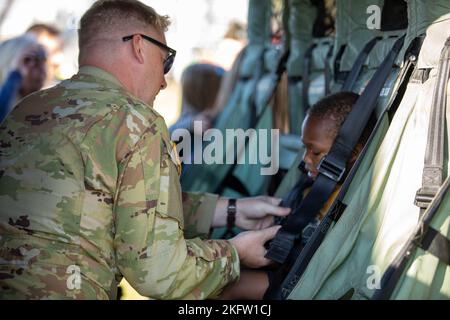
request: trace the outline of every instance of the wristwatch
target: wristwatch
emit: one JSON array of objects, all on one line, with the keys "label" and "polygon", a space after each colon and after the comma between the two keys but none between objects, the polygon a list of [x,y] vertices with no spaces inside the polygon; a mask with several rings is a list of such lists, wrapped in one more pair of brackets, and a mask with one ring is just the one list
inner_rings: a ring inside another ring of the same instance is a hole
[{"label": "wristwatch", "polygon": [[236,202],[237,204],[237,200],[235,199],[230,199],[228,200],[227,213],[227,226],[228,230],[232,230],[232,229],[235,225],[237,209]]}]

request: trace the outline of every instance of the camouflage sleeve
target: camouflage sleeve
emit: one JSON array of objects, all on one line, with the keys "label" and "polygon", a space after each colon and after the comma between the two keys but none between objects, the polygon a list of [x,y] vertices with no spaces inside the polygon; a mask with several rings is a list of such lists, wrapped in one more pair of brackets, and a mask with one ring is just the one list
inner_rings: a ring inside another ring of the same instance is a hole
[{"label": "camouflage sleeve", "polygon": [[183,192],[182,196],[183,196],[184,228],[186,238],[200,237],[204,239],[209,236],[212,223],[218,199],[218,195],[206,193]]},{"label": "camouflage sleeve", "polygon": [[116,192],[114,209],[115,229],[114,245],[116,252],[116,262],[121,273],[140,294],[156,299],[206,299],[218,295],[223,287],[239,278],[239,261],[236,250],[228,241],[202,240],[198,238],[186,240],[183,233],[184,221],[179,177],[170,153],[171,147],[164,121],[159,117],[142,136],[130,152],[119,164],[119,184]]}]

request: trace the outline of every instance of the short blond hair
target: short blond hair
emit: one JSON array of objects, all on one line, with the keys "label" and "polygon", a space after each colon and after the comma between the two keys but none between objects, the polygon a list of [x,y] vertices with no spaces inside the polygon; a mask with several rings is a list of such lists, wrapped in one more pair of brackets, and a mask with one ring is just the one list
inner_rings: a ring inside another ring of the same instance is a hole
[{"label": "short blond hair", "polygon": [[113,30],[117,30],[127,26],[135,28],[145,28],[150,26],[154,27],[157,31],[165,32],[170,24],[169,17],[160,15],[152,8],[136,0],[100,0],[95,2],[81,18],[79,32],[79,43],[80,51],[92,41],[101,36],[109,33]]}]

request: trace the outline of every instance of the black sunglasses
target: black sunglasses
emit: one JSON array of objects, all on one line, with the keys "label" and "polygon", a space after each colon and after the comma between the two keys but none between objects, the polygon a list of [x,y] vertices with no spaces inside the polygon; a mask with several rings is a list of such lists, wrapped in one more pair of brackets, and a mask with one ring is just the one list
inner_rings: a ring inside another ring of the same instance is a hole
[{"label": "black sunglasses", "polygon": [[[169,54],[164,61],[164,74],[167,74],[170,70],[174,62],[174,61],[176,54],[176,50],[173,49],[162,43],[157,40],[143,34],[139,34],[141,37],[155,45],[169,52]],[[138,34],[133,34],[135,35],[126,36],[121,39],[125,42],[130,40],[134,37]]]}]

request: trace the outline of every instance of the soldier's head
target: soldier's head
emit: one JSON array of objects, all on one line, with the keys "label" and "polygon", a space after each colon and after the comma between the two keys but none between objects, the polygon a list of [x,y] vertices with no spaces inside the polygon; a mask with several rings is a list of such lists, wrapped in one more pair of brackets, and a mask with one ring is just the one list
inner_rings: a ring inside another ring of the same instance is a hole
[{"label": "soldier's head", "polygon": [[79,37],[80,54],[79,58],[80,66],[90,65],[102,68],[116,76],[125,88],[134,95],[148,104],[152,104],[158,92],[166,87],[165,75],[173,62],[175,52],[166,46],[166,42],[164,34],[170,23],[169,18],[158,14],[154,9],[136,0],[99,0],[84,14],[80,22]]},{"label": "soldier's head", "polygon": [[[315,179],[318,173],[317,167],[324,156],[328,154],[346,118],[354,106],[360,95],[350,92],[341,92],[330,95],[322,99],[308,109],[307,114],[302,126],[302,140],[305,147],[305,153],[303,159],[307,170],[310,177]],[[376,117],[372,115],[366,128],[360,138],[357,145],[353,151],[352,156],[347,165],[348,170],[351,168],[368,139],[376,123]]]}]

